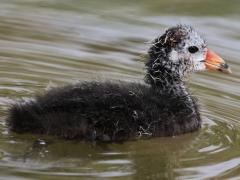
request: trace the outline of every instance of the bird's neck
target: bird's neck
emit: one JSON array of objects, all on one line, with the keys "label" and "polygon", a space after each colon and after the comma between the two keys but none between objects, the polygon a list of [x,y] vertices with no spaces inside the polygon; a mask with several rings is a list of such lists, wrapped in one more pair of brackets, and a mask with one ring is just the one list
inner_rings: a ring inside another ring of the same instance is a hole
[{"label": "bird's neck", "polygon": [[187,90],[186,85],[184,82],[180,81],[169,82],[171,81],[167,79],[162,79],[160,80],[158,79],[154,81],[150,84],[152,88],[153,88],[158,91],[165,92],[165,93],[175,95],[180,94],[187,95],[189,94]]},{"label": "bird's neck", "polygon": [[172,74],[171,72],[163,70],[154,71],[152,70],[148,70],[147,75],[146,73],[145,79],[147,83],[154,87],[164,88],[177,87],[184,86],[185,83],[177,76]]},{"label": "bird's neck", "polygon": [[162,95],[163,93],[168,95],[177,97],[178,96],[184,97],[188,98],[188,102],[192,102],[191,97],[188,90],[187,89],[186,84],[182,77],[175,73],[170,66],[168,68],[169,64],[163,65],[163,63],[159,63],[159,61],[150,61],[148,62],[152,62],[152,64],[146,64],[147,68],[147,73],[145,77],[145,81],[157,92],[158,92]]},{"label": "bird's neck", "polygon": [[164,36],[159,39],[158,38],[154,40],[152,45],[149,49],[148,52],[149,60],[146,64],[146,66],[147,72],[145,77],[146,83],[150,84],[153,87],[159,89],[164,89],[168,90],[175,89],[180,89],[185,90],[185,84],[184,80],[185,74],[182,72],[186,72],[184,64],[174,64],[174,61],[169,59],[169,54],[171,50],[171,46],[163,43],[164,41]]},{"label": "bird's neck", "polygon": [[184,87],[185,84],[182,77],[177,73],[180,72],[176,69],[174,69],[172,63],[171,65],[171,61],[167,61],[166,59],[162,59],[158,57],[156,60],[151,60],[146,64],[147,70],[147,72],[145,78],[146,82],[152,86],[153,87],[164,89],[167,89]]}]

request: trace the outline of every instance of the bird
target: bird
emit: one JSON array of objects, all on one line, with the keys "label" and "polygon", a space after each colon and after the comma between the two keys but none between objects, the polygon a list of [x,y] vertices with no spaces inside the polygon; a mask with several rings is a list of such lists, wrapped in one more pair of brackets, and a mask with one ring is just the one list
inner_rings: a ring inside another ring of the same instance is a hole
[{"label": "bird", "polygon": [[201,128],[201,117],[197,99],[188,89],[187,84],[192,73],[200,71],[217,71],[225,73],[231,73],[230,68],[224,60],[207,46],[206,40],[193,28],[189,25],[184,25],[180,24],[169,28],[150,43],[147,55],[145,66],[146,73],[143,82],[101,81],[84,81],[62,87],[54,88],[41,95],[37,95],[33,100],[16,102],[9,107],[8,114],[6,121],[10,130],[17,133],[28,133],[49,135],[68,140],[76,139],[86,141],[115,142],[145,138],[169,136],[173,136],[196,131]]}]

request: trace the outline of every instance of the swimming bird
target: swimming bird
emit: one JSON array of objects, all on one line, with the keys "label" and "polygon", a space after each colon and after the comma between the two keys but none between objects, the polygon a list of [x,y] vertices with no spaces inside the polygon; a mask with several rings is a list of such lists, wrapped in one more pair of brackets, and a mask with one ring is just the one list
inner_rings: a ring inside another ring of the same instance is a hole
[{"label": "swimming bird", "polygon": [[197,99],[191,94],[186,86],[190,75],[194,72],[209,70],[230,73],[230,69],[223,59],[207,47],[206,41],[190,26],[186,25],[177,25],[166,30],[164,34],[158,37],[152,42],[148,51],[148,58],[145,65],[146,67],[145,83],[112,82],[108,81],[99,82],[95,81],[91,82],[82,82],[75,84],[53,89],[47,92],[43,95],[36,96],[33,100],[26,102],[19,102],[12,105],[9,109],[9,114],[7,118],[7,123],[11,131],[19,133],[31,133],[51,135],[67,139],[78,139],[90,141],[105,141],[109,142],[120,141],[145,137],[173,136],[198,130],[201,126],[201,119]]}]

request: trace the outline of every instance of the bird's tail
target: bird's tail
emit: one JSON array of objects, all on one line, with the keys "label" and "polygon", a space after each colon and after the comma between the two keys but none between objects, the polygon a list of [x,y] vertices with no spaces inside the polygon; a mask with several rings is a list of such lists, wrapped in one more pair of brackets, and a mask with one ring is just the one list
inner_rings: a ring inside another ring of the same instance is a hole
[{"label": "bird's tail", "polygon": [[42,126],[39,121],[38,118],[36,110],[32,103],[28,103],[30,102],[26,103],[19,103],[12,105],[9,109],[8,116],[6,120],[7,124],[11,131],[18,132],[16,133],[31,132],[36,132],[36,130],[40,133],[42,129]]}]

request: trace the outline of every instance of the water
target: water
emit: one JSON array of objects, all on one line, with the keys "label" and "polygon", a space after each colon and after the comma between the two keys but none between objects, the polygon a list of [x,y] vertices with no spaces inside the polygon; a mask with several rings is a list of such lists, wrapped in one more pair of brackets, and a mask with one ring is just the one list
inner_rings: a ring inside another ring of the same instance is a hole
[{"label": "water", "polygon": [[[14,0],[1,0],[0,5],[0,133],[0,179],[58,179],[199,179],[218,178],[235,180],[240,178],[240,95],[239,91],[240,87],[240,35],[240,2],[236,0],[222,1],[218,0],[204,1],[173,0],[165,1],[124,1],[96,1],[24,0],[20,1]],[[207,39],[209,47],[220,54],[231,66],[233,74],[229,75],[218,73],[198,73],[193,76],[190,84],[191,90],[199,99],[201,106],[201,113],[203,120],[203,128],[198,132],[170,138],[156,138],[148,140],[131,141],[120,144],[93,144],[76,141],[66,141],[50,137],[26,134],[20,135],[8,131],[4,120],[7,115],[7,109],[11,103],[22,98],[27,99],[39,94],[52,87],[76,82],[80,80],[120,79],[126,81],[141,82],[144,75],[144,60],[142,56],[148,47],[147,43],[164,31],[168,27],[180,23],[191,24]]]}]

